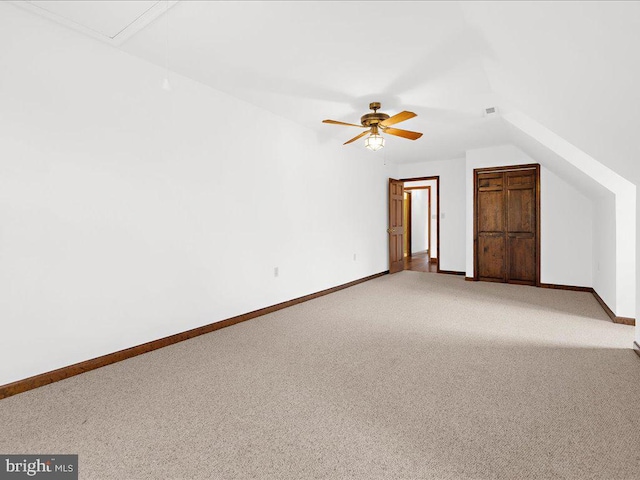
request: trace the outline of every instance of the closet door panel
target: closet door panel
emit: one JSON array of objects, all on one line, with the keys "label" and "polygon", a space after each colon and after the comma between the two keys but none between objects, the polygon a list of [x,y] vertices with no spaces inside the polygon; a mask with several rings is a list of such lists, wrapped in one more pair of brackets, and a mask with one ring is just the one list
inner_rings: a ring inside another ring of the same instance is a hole
[{"label": "closet door panel", "polygon": [[478,237],[478,249],[479,253],[478,260],[478,273],[481,280],[497,281],[504,282],[506,270],[505,267],[505,238],[503,234],[486,234]]},{"label": "closet door panel", "polygon": [[478,232],[504,232],[504,195],[502,191],[480,191],[478,194]]},{"label": "closet door panel", "polygon": [[530,233],[535,233],[535,192],[531,189],[511,189],[507,191],[507,219],[507,229],[509,233],[523,232]]},{"label": "closet door panel", "polygon": [[526,235],[510,234],[508,238],[508,258],[509,262],[508,275],[508,281],[512,283],[519,283],[533,285],[535,284],[536,276],[535,245],[535,239],[533,235]]}]

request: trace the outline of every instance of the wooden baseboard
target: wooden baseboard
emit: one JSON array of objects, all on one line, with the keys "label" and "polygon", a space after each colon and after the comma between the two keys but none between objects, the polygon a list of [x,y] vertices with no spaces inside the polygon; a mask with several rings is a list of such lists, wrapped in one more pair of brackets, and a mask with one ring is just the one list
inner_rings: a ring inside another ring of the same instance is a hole
[{"label": "wooden baseboard", "polygon": [[465,276],[465,281],[476,281],[474,277],[469,277]]},{"label": "wooden baseboard", "polygon": [[616,316],[615,314],[598,294],[594,289],[591,289],[592,293],[596,299],[614,323],[629,325],[635,326],[635,319],[633,318]]},{"label": "wooden baseboard", "polygon": [[458,275],[463,276],[467,273],[465,272],[458,271],[440,270],[439,268],[437,273],[439,273],[453,275]]},{"label": "wooden baseboard", "polygon": [[438,263],[438,259],[436,258],[430,258],[430,263],[434,264]]},{"label": "wooden baseboard", "polygon": [[130,358],[201,335],[264,315],[310,300],[389,274],[388,270],[334,287],[237,316],[149,342],[65,367],[0,386],[0,399],[14,395],[52,383],[92,370]]},{"label": "wooden baseboard", "polygon": [[629,325],[635,326],[635,319],[633,318],[617,316],[608,306],[604,301],[592,287],[586,287],[563,285],[541,283],[540,288],[546,288],[567,290],[593,293],[593,295],[614,323]]},{"label": "wooden baseboard", "polygon": [[[592,287],[588,287],[565,285],[543,283],[539,283],[539,287],[542,288],[557,289],[592,293],[593,295],[614,323],[629,325],[635,326],[636,323],[634,318],[624,317],[617,316],[608,306],[604,301]],[[465,280],[474,281],[474,277],[465,277]]]},{"label": "wooden baseboard", "polygon": [[589,287],[574,286],[543,283],[539,283],[541,288],[557,289],[574,291],[578,291],[592,293],[594,292],[593,288]]}]

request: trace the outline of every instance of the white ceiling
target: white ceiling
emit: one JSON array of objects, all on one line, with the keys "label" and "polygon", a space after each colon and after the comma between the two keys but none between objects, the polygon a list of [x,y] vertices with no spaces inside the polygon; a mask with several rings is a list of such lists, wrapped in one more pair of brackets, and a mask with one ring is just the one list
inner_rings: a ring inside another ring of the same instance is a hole
[{"label": "white ceiling", "polygon": [[[28,3],[68,20],[67,25],[87,33],[93,30],[109,40],[115,38],[138,18],[155,7],[157,18],[119,45],[122,50],[164,67],[167,53],[170,70],[199,81],[313,129],[320,135],[341,143],[360,132],[355,128],[321,124],[325,117],[357,124],[372,100],[382,102],[382,111],[392,115],[402,110],[412,110],[419,116],[396,127],[423,132],[425,136],[414,142],[387,135],[386,159],[399,163],[461,157],[467,149],[509,142],[508,132],[499,117],[483,117],[483,109],[494,105],[506,110],[492,89],[485,70],[493,61],[493,53],[482,34],[467,22],[463,6],[457,2],[361,2],[357,1],[315,2],[235,2],[182,0],[169,10],[175,2],[133,1],[33,1]],[[343,148],[364,148],[359,142]]]}]

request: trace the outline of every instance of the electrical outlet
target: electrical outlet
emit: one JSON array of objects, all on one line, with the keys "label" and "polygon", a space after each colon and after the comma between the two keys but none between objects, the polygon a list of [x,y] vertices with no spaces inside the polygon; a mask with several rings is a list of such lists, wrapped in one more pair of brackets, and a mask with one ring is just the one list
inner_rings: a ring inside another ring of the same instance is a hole
[{"label": "electrical outlet", "polygon": [[279,275],[279,269],[278,267],[274,267],[274,277],[278,277]]}]

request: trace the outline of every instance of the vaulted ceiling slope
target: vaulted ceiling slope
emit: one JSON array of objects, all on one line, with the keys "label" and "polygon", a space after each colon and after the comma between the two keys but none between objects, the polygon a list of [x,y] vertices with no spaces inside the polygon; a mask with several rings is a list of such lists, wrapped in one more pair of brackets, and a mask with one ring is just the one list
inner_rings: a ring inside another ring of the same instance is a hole
[{"label": "vaulted ceiling slope", "polygon": [[[384,153],[390,161],[400,163],[461,157],[467,149],[521,141],[498,117],[483,117],[483,108],[497,105],[503,114],[518,109],[623,176],[636,175],[634,162],[640,152],[635,136],[640,129],[640,63],[636,59],[640,41],[640,2],[356,2],[207,2],[184,0],[165,2],[167,12],[119,45],[122,50],[245,100],[317,131],[320,138],[342,141],[352,137],[350,130],[319,123],[324,117],[356,123],[371,101],[382,101],[383,111],[392,114],[404,109],[415,111],[419,116],[403,124],[403,128],[426,133],[416,143],[390,137]],[[88,24],[94,21],[90,8],[83,10],[81,19]],[[133,2],[105,2],[116,11]],[[67,16],[73,4],[90,2],[54,2],[64,5]],[[103,15],[97,8],[93,16]]]},{"label": "vaulted ceiling slope", "polygon": [[[508,140],[499,118],[483,118],[483,108],[496,103],[483,66],[484,59],[491,55],[481,34],[469,26],[457,2],[243,2],[207,2],[182,0],[153,22],[123,43],[118,48],[163,67],[192,78],[315,130],[322,139],[343,142],[358,132],[320,123],[325,117],[356,123],[372,101],[381,101],[384,113],[394,114],[404,109],[415,111],[418,117],[404,123],[402,128],[425,132],[425,138],[415,142],[390,137],[384,153],[391,162],[419,161],[463,156],[466,148],[488,146]],[[94,21],[85,10],[82,18],[88,25]],[[122,2],[110,2],[109,9],[119,9]],[[71,15],[67,4],[64,14]]]},{"label": "vaulted ceiling slope", "polygon": [[150,23],[176,3],[179,0],[137,0],[124,2],[116,0],[87,0],[83,1],[71,0],[13,0],[15,5],[79,31],[87,35],[115,46],[119,45]]}]

